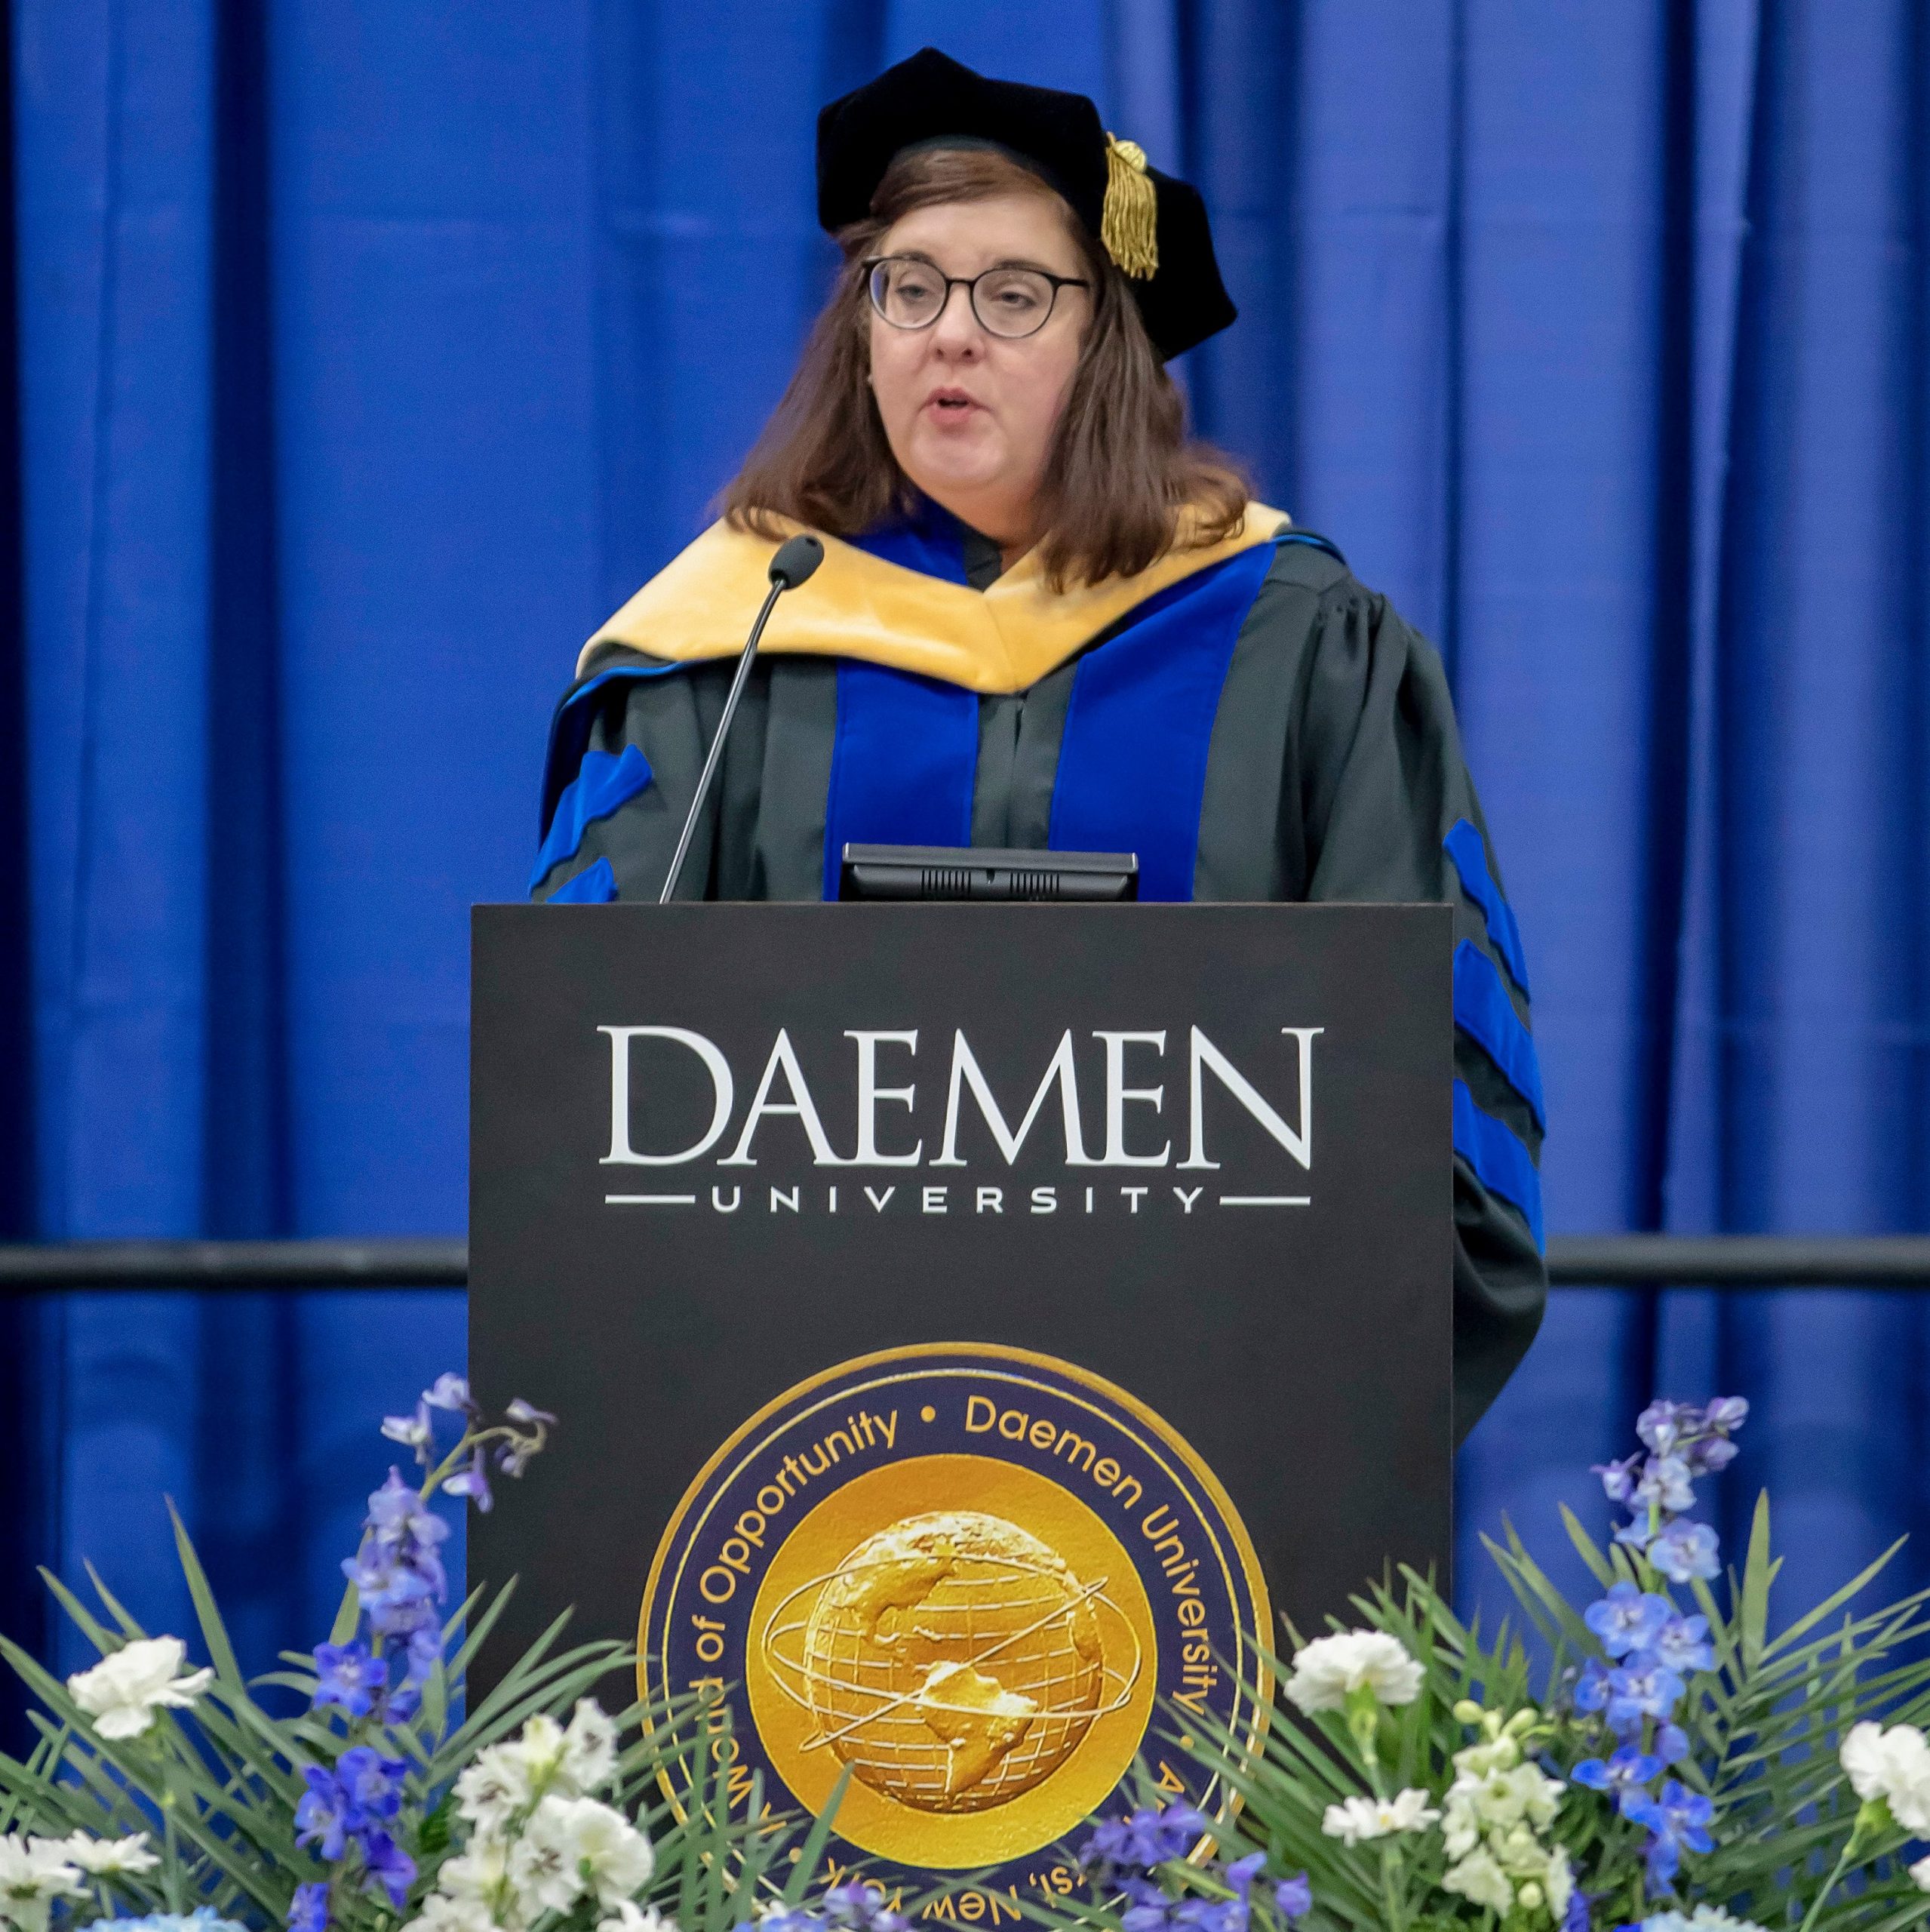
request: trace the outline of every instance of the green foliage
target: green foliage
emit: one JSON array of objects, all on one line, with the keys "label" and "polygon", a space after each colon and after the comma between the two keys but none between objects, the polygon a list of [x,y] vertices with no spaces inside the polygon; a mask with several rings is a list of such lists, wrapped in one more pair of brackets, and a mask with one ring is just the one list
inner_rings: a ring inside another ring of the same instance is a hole
[{"label": "green foliage", "polygon": [[[198,1558],[177,1518],[177,1546],[214,1679],[186,1709],[158,1711],[145,1734],[127,1740],[103,1737],[65,1684],[15,1644],[0,1637],[0,1653],[34,1695],[38,1743],[23,1762],[0,1755],[0,1833],[115,1840],[145,1832],[161,1860],[152,1872],[103,1878],[71,1906],[72,1920],[208,1909],[253,1927],[281,1927],[299,1885],[330,1877],[330,1866],[296,1839],[305,1767],[333,1765],[352,1738],[405,1764],[401,1807],[390,1829],[418,1871],[400,1911],[380,1891],[337,1886],[333,1918],[347,1932],[380,1932],[414,1917],[463,1830],[453,1807],[453,1782],[487,1748],[515,1737],[536,1716],[565,1721],[578,1701],[603,1687],[634,1682],[635,1656],[613,1642],[566,1644],[562,1617],[466,1709],[468,1670],[509,1600],[513,1584],[484,1605],[472,1596],[450,1620],[416,1715],[408,1722],[349,1726],[337,1712],[309,1708],[318,1680],[312,1656],[284,1653],[284,1669],[244,1680]],[[773,1813],[756,1782],[733,1807],[728,1789],[728,1713],[693,1698],[647,1708],[632,1703],[616,1719],[622,1742],[610,1801],[648,1833],[656,1853],[647,1903],[676,1916],[682,1932],[719,1932],[745,1922],[778,1862],[797,1844],[802,1820]],[[49,1575],[46,1582],[68,1617],[103,1657],[148,1635],[92,1573],[97,1609]],[[784,1872],[786,1896],[801,1897],[822,1860],[828,1821],[819,1820]],[[345,1638],[357,1623],[352,1589],[336,1631]]]}]

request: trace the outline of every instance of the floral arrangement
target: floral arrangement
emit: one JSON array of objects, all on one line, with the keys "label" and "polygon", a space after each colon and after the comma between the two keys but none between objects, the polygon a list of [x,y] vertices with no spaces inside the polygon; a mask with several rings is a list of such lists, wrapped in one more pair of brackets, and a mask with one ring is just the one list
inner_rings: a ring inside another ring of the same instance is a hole
[{"label": "floral arrangement", "polygon": [[[1655,1403],[1638,1420],[1639,1451],[1596,1472],[1625,1517],[1600,1544],[1569,1512],[1565,1524],[1600,1594],[1572,1607],[1513,1534],[1490,1549],[1522,1613],[1490,1637],[1458,1620],[1427,1580],[1406,1572],[1357,1598],[1362,1627],[1335,1629],[1270,1663],[1285,1703],[1258,1755],[1176,1727],[1168,1741],[1241,1806],[1219,1823],[1169,1791],[1093,1828],[1080,1856],[1099,1903],[1027,1904],[1034,1918],[1117,1932],[1898,1932],[1929,1912],[1930,1794],[1930,1592],[1870,1611],[1853,1607],[1895,1551],[1772,1634],[1769,1506],[1761,1498],[1740,1568],[1724,1571],[1715,1531],[1692,1518],[1696,1484],[1732,1462],[1747,1404]],[[207,1662],[194,1668],[180,1638],[144,1633],[97,1577],[100,1614],[48,1580],[102,1661],[61,1681],[2,1638],[0,1651],[37,1697],[39,1744],[24,1763],[0,1757],[0,1928],[58,1932],[111,1918],[142,1932],[903,1932],[930,1901],[886,1897],[860,1875],[811,1897],[837,1799],[814,1822],[772,1814],[758,1783],[729,1802],[725,1710],[701,1702],[607,1714],[592,1693],[635,1662],[617,1644],[560,1647],[561,1621],[469,1706],[466,1673],[509,1593],[447,1609],[439,1498],[490,1508],[491,1475],[515,1476],[545,1445],[555,1419],[519,1400],[492,1423],[451,1374],[383,1429],[416,1456],[417,1481],[394,1469],[373,1494],[330,1637],[261,1679],[244,1679],[186,1531],[175,1533]]]},{"label": "floral arrangement", "polygon": [[1487,1636],[1458,1620],[1427,1580],[1409,1572],[1356,1599],[1363,1624],[1302,1643],[1277,1669],[1286,1703],[1256,1760],[1227,1737],[1193,1746],[1200,1768],[1244,1801],[1231,1825],[1214,1826],[1182,1801],[1101,1825],[1085,1847],[1085,1862],[1114,1903],[1080,1917],[1128,1932],[1274,1932],[1274,1927],[1495,1928],[1497,1932],[1815,1932],[1827,1927],[1890,1932],[1930,1915],[1930,1857],[1907,1848],[1930,1837],[1930,1663],[1922,1661],[1930,1592],[1864,1612],[1852,1607],[1895,1550],[1772,1634],[1768,1602],[1775,1574],[1768,1498],[1759,1499],[1740,1571],[1723,1571],[1716,1531],[1691,1518],[1697,1482],[1730,1464],[1747,1404],[1722,1399],[1701,1407],[1658,1401],[1638,1419],[1639,1451],[1595,1471],[1625,1517],[1601,1545],[1566,1510],[1566,1531],[1600,1589],[1593,1601],[1572,1607],[1514,1534],[1489,1549],[1519,1603],[1523,1623]]},{"label": "floral arrangement", "polygon": [[[807,1903],[828,1825],[796,1843],[795,1821],[770,1817],[757,1791],[733,1813],[718,1733],[727,1715],[699,1702],[607,1715],[590,1694],[603,1679],[628,1675],[635,1658],[613,1642],[559,1648],[560,1622],[466,1711],[467,1670],[510,1593],[447,1609],[441,1497],[490,1508],[491,1475],[516,1476],[544,1447],[555,1418],[518,1399],[492,1423],[453,1374],[424,1392],[413,1414],[386,1419],[383,1435],[414,1452],[417,1481],[394,1469],[373,1495],[334,1629],[312,1652],[284,1654],[284,1669],[245,1681],[189,1539],[177,1517],[174,1534],[208,1663],[192,1669],[182,1638],[146,1635],[91,1571],[101,1615],[52,1578],[49,1587],[102,1658],[63,1682],[2,1638],[0,1652],[36,1697],[39,1743],[24,1763],[0,1756],[0,1929],[47,1932],[112,1919],[130,1932],[721,1932],[775,1906],[795,1921],[779,1932],[903,1932],[874,1893],[847,1885]],[[687,1795],[679,1814],[661,1796],[665,1774]]]}]

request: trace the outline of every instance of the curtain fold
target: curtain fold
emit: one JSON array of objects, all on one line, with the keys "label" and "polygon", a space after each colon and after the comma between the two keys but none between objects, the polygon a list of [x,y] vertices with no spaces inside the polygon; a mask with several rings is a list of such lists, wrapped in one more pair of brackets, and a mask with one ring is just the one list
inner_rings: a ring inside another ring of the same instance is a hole
[{"label": "curtain fold", "polygon": [[[1,836],[0,993],[31,978],[31,1039],[1,1047],[31,1117],[0,1131],[0,1210],[45,1235],[449,1232],[463,1224],[467,906],[517,895],[529,860],[544,724],[582,636],[693,532],[779,392],[834,263],[814,223],[810,140],[820,103],[930,39],[988,69],[1095,93],[1110,125],[1202,184],[1242,321],[1182,369],[1200,425],[1440,643],[1532,968],[1551,1118],[1546,1192],[1557,1230],[1920,1229],[1930,1208],[1930,26],[1917,0],[1704,0],[1559,10],[1467,0],[1076,0],[1056,10],[868,0],[678,8],[662,0],[481,1],[452,12],[345,0],[12,0],[8,97],[17,326],[20,644],[0,651],[0,719],[22,708],[26,837]],[[77,1297],[0,1332],[12,1428],[44,1451],[5,1533],[72,1576],[91,1558],[155,1625],[183,1622],[161,1493],[204,1543],[251,1661],[326,1626],[361,1501],[386,1464],[372,1425],[463,1352],[459,1299],[401,1294],[275,1301]],[[1541,1343],[1462,1457],[1461,1591],[1484,1592],[1479,1539],[1507,1515],[1541,1537],[1557,1500],[1602,1515],[1586,1465],[1618,1452],[1649,1395],[1744,1393],[1758,1403],[1724,1510],[1774,1481],[1790,1596],[1823,1587],[1930,1515],[1917,1416],[1930,1315],[1906,1296],[1558,1295]]]}]

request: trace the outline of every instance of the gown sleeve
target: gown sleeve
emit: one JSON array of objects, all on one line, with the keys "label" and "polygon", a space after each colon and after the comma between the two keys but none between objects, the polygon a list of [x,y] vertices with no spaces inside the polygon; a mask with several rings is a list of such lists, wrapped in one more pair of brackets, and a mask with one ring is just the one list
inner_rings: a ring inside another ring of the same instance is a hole
[{"label": "gown sleeve", "polygon": [[1457,1440],[1491,1404],[1534,1337],[1544,1312],[1547,1287],[1538,1168],[1546,1115],[1530,1022],[1529,980],[1520,935],[1461,747],[1444,669],[1437,652],[1381,598],[1323,560],[1311,565],[1329,579],[1318,595],[1292,756],[1305,838],[1304,896],[1310,900],[1445,901],[1454,909],[1455,1390]]},{"label": "gown sleeve", "polygon": [[[553,721],[545,779],[542,841],[529,882],[531,898],[549,903],[656,900],[667,872],[721,703],[715,676],[677,669],[665,672],[642,654],[616,648],[600,654],[561,703]],[[717,813],[714,808],[698,823],[680,884],[678,897],[703,897],[711,868]]]}]

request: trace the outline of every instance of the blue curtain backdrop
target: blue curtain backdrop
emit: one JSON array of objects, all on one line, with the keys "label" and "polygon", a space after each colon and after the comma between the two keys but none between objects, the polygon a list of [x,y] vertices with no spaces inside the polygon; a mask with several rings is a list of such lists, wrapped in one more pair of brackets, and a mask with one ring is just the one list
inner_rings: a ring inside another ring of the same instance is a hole
[{"label": "blue curtain backdrop", "polygon": [[[454,1232],[464,1224],[466,908],[521,890],[546,716],[582,636],[690,534],[778,392],[831,263],[811,217],[811,122],[822,100],[930,40],[990,70],[1094,93],[1113,126],[1204,186],[1243,321],[1186,371],[1199,422],[1440,643],[1533,965],[1551,1116],[1547,1196],[1556,1229],[1891,1230],[1930,1226],[1930,670],[1926,670],[1930,15],[1919,0],[13,0],[7,82],[18,417],[0,429],[0,601],[20,614],[0,647],[0,1215],[42,1236]],[[212,1562],[251,1658],[322,1631],[380,1451],[371,1423],[463,1352],[458,1299],[404,1295],[248,1303],[97,1297],[0,1315],[1,1614],[31,1636],[20,1562],[97,1563],[154,1625],[184,1624],[159,1497],[176,1497]],[[1557,1497],[1601,1514],[1585,1464],[1618,1451],[1649,1393],[1743,1392],[1758,1404],[1727,1503],[1774,1485],[1793,1591],[1839,1577],[1930,1513],[1922,1389],[1930,1310],[1903,1296],[1559,1296],[1531,1360],[1463,1454],[1464,1591],[1480,1586],[1476,1538],[1507,1512],[1544,1538]]]}]

